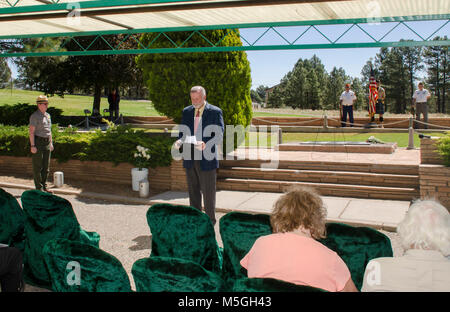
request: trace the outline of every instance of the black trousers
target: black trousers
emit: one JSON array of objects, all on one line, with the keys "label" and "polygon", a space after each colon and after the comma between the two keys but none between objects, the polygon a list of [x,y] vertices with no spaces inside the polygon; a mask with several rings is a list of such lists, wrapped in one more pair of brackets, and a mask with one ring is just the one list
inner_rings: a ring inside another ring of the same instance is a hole
[{"label": "black trousers", "polygon": [[0,283],[2,292],[16,292],[20,291],[23,284],[22,277],[23,272],[22,259],[22,254],[17,248],[11,247],[0,247]]},{"label": "black trousers", "polygon": [[202,212],[202,194],[203,197],[205,212],[209,217],[214,226],[216,222],[215,214],[216,194],[216,169],[205,171],[202,170],[200,164],[200,160],[193,160],[193,168],[185,169],[186,171],[190,205],[191,206],[198,209]]},{"label": "black trousers", "polygon": [[115,122],[118,118],[119,116],[119,107],[115,108],[110,107],[109,109],[110,115],[110,121],[111,121]]}]

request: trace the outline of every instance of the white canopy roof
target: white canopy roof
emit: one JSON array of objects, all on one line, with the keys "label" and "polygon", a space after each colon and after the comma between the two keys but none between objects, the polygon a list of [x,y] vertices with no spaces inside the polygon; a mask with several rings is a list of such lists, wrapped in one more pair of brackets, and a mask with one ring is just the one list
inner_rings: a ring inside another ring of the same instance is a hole
[{"label": "white canopy roof", "polygon": [[375,1],[359,0],[343,0],[335,1],[313,0],[306,1],[238,0],[174,0],[170,1],[152,0],[87,0],[83,1],[69,0],[20,0],[13,6],[17,0],[0,0],[0,34],[2,38],[9,37],[47,35],[51,34],[58,35],[79,35],[84,32],[92,32],[105,33],[111,31],[144,30],[153,29],[160,31],[180,30],[184,28],[228,26],[232,27],[247,26],[262,26],[271,24],[330,21],[344,21],[355,19],[371,21],[375,18],[381,18],[385,21],[394,20],[420,20],[448,18],[450,14],[450,1],[446,0],[379,0]]}]

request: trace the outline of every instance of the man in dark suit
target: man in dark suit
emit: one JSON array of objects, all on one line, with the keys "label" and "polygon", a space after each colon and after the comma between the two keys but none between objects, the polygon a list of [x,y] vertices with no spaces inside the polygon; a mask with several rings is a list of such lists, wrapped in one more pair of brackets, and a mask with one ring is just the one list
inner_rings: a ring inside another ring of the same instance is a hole
[{"label": "man in dark suit", "polygon": [[219,166],[217,144],[221,144],[223,139],[224,126],[222,110],[206,101],[206,92],[204,88],[200,86],[196,86],[191,89],[190,94],[192,104],[184,109],[182,115],[182,120],[180,124],[179,137],[174,146],[178,149],[183,145],[183,166],[186,171],[187,180],[189,195],[190,205],[202,211],[202,194],[206,213],[210,218],[214,226],[216,222],[215,215],[216,189],[216,170]]},{"label": "man in dark suit", "polygon": [[[108,96],[109,109],[110,115],[110,121],[114,121],[118,119],[119,115],[119,110],[120,96],[116,88],[114,88]],[[113,120],[113,116],[114,114],[114,118]]]}]

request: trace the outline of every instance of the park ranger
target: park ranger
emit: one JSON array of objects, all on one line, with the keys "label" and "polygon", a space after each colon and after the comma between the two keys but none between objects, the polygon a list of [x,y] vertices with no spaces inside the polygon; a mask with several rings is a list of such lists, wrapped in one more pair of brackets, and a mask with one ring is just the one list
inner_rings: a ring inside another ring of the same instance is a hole
[{"label": "park ranger", "polygon": [[38,109],[30,116],[29,132],[29,136],[31,148],[34,180],[36,189],[41,191],[50,192],[47,188],[46,183],[49,171],[50,155],[54,148],[53,146],[51,130],[51,120],[50,115],[46,112],[48,107],[48,98],[44,95],[40,95],[36,101]]}]

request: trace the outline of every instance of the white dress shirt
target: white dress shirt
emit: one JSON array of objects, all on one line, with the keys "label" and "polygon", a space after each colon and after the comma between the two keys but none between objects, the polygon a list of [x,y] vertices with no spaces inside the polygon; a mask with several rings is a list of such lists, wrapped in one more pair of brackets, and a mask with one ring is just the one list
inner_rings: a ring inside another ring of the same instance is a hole
[{"label": "white dress shirt", "polygon": [[341,94],[340,99],[341,101],[342,99],[342,105],[347,106],[353,105],[353,101],[356,100],[356,96],[354,92],[350,90],[349,91],[345,91]]},{"label": "white dress shirt", "polygon": [[414,93],[413,97],[416,101],[416,103],[422,103],[427,102],[427,97],[431,95],[427,89],[421,89],[423,90],[417,89]]}]

